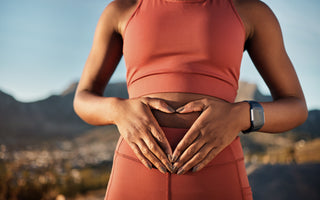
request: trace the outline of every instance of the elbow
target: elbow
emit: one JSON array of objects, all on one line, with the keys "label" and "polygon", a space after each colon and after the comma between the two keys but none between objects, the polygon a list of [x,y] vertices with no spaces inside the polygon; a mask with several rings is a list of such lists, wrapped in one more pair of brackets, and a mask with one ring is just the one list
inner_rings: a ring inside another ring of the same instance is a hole
[{"label": "elbow", "polygon": [[75,95],[73,102],[73,109],[75,113],[80,119],[86,123],[91,125],[95,125],[96,124],[92,124],[90,120],[88,120],[82,108],[81,103],[81,102],[77,96]]},{"label": "elbow", "polygon": [[308,118],[309,113],[307,107],[306,105],[304,110],[301,118],[302,118],[301,124],[303,124]]},{"label": "elbow", "polygon": [[81,102],[81,98],[77,91],[76,91],[73,101],[73,109],[75,113],[80,119],[89,124],[92,124],[86,120],[86,116],[84,110],[83,111],[83,106]]},{"label": "elbow", "polygon": [[297,116],[299,116],[299,124],[297,125],[300,125],[304,123],[308,118],[309,113],[308,110],[307,106],[305,102],[306,101],[304,101],[301,106],[301,108]]},{"label": "elbow", "polygon": [[77,93],[76,93],[73,100],[73,109],[77,116],[78,116],[83,120],[81,117],[80,107],[78,98],[77,97]]}]

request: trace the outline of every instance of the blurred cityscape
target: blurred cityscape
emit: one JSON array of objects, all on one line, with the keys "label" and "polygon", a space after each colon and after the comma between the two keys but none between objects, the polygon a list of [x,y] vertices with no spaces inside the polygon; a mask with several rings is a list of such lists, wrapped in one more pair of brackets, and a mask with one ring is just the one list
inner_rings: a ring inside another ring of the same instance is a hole
[{"label": "blurred cityscape", "polygon": [[[23,150],[9,150],[4,144],[0,145],[0,199],[23,199],[27,200],[38,199],[58,199],[62,200],[66,197],[71,198],[75,198],[79,194],[86,194],[93,190],[105,189],[106,188],[112,164],[113,151],[115,146],[116,139],[110,143],[102,144],[104,140],[102,142],[96,141],[92,141],[88,143],[84,143],[86,138],[78,138],[73,141],[55,141],[56,146],[51,145],[31,146]],[[104,134],[109,132],[111,128],[104,128],[102,132]],[[112,128],[114,132],[114,136],[117,137],[117,132]]]}]

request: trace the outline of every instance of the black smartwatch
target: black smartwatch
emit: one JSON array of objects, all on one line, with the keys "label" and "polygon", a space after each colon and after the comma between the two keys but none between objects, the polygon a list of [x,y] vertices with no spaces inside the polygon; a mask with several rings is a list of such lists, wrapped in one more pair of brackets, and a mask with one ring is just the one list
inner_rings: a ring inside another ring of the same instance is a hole
[{"label": "black smartwatch", "polygon": [[261,104],[255,101],[246,101],[244,102],[248,102],[250,106],[250,121],[251,125],[250,128],[244,131],[241,131],[245,134],[250,132],[257,131],[263,127],[265,121],[264,118],[264,110]]}]

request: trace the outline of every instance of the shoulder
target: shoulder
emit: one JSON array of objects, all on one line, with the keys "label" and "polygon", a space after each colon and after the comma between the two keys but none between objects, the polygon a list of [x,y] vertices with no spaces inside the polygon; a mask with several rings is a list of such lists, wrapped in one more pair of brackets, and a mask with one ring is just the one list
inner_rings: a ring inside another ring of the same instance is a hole
[{"label": "shoulder", "polygon": [[247,39],[250,39],[258,29],[274,28],[279,26],[278,20],[277,19],[275,15],[269,6],[265,3],[259,0],[233,0],[235,5],[239,11],[244,22],[247,26],[247,35],[248,35]]},{"label": "shoulder", "polygon": [[101,15],[100,20],[103,21],[107,22],[112,23],[113,26],[115,31],[119,33],[121,33],[122,26],[123,22],[128,15],[129,15],[131,10],[137,5],[138,1],[139,0],[113,0],[106,6]]},{"label": "shoulder", "polygon": [[137,4],[138,0],[114,0],[110,2],[107,7],[110,7],[110,9],[113,9],[119,12],[124,12],[131,8],[133,6]]},{"label": "shoulder", "polygon": [[262,1],[258,0],[233,0],[235,4],[239,6],[241,9],[245,11],[249,14],[255,14],[264,15],[270,13],[268,12],[272,12],[268,5]]}]

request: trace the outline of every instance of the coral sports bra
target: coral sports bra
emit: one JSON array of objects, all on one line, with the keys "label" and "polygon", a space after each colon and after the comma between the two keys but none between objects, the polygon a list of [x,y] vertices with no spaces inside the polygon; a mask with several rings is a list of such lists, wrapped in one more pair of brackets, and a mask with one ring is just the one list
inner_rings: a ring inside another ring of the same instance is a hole
[{"label": "coral sports bra", "polygon": [[242,22],[233,4],[232,0],[139,0],[138,5],[136,9],[130,18],[125,28],[123,36],[123,53],[127,69],[127,82],[129,97],[132,98],[154,93],[169,92],[183,92],[201,94],[217,97],[233,103],[237,93],[240,66],[244,48],[245,38],[245,30]]}]

